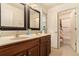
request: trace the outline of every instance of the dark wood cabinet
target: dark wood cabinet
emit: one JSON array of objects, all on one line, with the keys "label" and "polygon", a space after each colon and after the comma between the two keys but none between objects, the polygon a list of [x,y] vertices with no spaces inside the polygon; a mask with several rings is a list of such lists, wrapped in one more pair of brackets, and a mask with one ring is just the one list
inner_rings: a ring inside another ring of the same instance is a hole
[{"label": "dark wood cabinet", "polygon": [[51,38],[50,40],[51,36],[50,35],[46,37],[47,39],[47,54],[48,56],[51,52]]},{"label": "dark wood cabinet", "polygon": [[40,56],[46,56],[50,54],[51,50],[51,42],[49,41],[51,41],[50,37],[51,39],[50,35],[42,37],[41,36],[40,43]]},{"label": "dark wood cabinet", "polygon": [[41,47],[40,50],[40,56],[46,56],[47,54],[47,49],[45,48],[47,48],[45,43],[43,44],[41,44],[40,47]]},{"label": "dark wood cabinet", "polygon": [[36,38],[29,40],[24,41],[11,44],[6,45],[4,46],[0,46],[0,56],[46,56],[50,54],[51,50],[51,42],[50,35],[45,35],[47,36],[44,36]]},{"label": "dark wood cabinet", "polygon": [[28,52],[28,56],[39,56],[39,46],[37,46],[39,45],[35,46],[29,49]]},{"label": "dark wood cabinet", "polygon": [[26,54],[26,52],[25,51],[21,51],[21,52],[15,54],[15,56],[25,56]]}]

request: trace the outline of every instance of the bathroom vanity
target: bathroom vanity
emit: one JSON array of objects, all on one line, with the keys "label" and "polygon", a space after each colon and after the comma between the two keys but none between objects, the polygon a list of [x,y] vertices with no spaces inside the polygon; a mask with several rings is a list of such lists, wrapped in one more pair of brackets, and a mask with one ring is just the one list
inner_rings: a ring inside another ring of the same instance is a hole
[{"label": "bathroom vanity", "polygon": [[[9,41],[8,42],[0,43],[0,55],[3,56],[48,56],[50,54],[51,50],[51,35],[49,34],[39,34],[41,35],[31,36],[27,38],[28,37],[21,38],[20,36],[20,39],[10,39],[11,41],[8,40]],[[5,39],[6,41],[7,41],[7,39]]]},{"label": "bathroom vanity", "polygon": [[[25,35],[27,34],[23,35],[10,36],[4,37],[6,36],[1,37],[0,35],[0,56],[46,56],[50,54],[51,50],[51,35],[46,33],[46,34],[44,33],[40,33],[42,34],[30,35]],[[11,3],[13,4],[5,3],[6,4],[2,3],[0,5],[0,12],[1,10],[0,16],[1,20],[0,18],[0,30],[7,30],[5,31],[10,30],[28,30],[26,29],[39,30],[40,32],[40,23],[41,25],[40,21],[41,19],[40,15],[40,11],[36,10],[25,4],[21,3]]]}]

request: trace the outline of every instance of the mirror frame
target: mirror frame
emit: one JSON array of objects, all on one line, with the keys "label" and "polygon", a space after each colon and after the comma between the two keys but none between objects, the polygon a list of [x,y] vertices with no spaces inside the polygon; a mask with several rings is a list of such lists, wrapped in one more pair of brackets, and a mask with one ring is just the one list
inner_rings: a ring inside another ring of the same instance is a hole
[{"label": "mirror frame", "polygon": [[1,2],[0,5],[0,30],[26,30],[27,26],[26,28],[26,4],[20,3],[18,3],[24,6],[24,27],[15,27],[5,26],[1,26]]},{"label": "mirror frame", "polygon": [[[40,30],[40,11],[37,10],[32,8],[33,7],[28,7],[28,28],[34,30]],[[30,9],[38,13],[39,13],[39,28],[31,28],[30,25]]]}]

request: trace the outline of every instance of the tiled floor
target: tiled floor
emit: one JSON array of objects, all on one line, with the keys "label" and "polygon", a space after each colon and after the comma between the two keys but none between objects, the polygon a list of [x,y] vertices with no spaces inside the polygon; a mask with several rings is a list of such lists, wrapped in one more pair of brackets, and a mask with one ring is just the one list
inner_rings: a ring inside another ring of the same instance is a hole
[{"label": "tiled floor", "polygon": [[73,49],[71,48],[67,45],[62,46],[60,49],[53,49],[52,47],[50,56],[78,56],[79,54],[78,55],[75,51],[71,50]]}]

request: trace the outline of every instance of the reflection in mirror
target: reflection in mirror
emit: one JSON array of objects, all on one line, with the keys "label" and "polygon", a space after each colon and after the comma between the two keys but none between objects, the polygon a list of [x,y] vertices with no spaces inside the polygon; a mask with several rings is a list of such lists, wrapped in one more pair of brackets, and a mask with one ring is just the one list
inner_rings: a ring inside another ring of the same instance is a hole
[{"label": "reflection in mirror", "polygon": [[29,28],[33,30],[40,30],[40,12],[34,9],[30,8],[29,9]]},{"label": "reflection in mirror", "polygon": [[[23,4],[19,4],[19,3],[1,3],[1,23],[0,26],[1,26],[1,29],[8,29],[8,30],[12,28],[12,30],[15,30],[16,28],[18,31],[19,29],[25,29],[25,22],[24,22],[26,20],[24,16],[25,14],[24,14],[24,9],[26,8],[24,6]],[[25,19],[25,20],[24,19]]]}]

